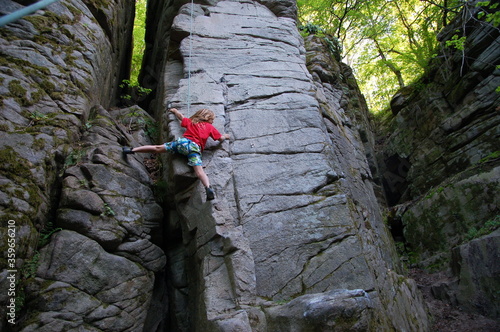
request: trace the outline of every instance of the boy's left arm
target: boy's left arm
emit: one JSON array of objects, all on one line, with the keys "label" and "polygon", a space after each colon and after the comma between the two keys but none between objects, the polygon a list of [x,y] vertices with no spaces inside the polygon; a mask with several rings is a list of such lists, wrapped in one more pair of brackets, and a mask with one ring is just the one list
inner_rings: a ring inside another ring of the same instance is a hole
[{"label": "boy's left arm", "polygon": [[222,134],[220,138],[219,137],[219,142],[223,142],[225,140],[230,138],[230,135],[228,134]]}]

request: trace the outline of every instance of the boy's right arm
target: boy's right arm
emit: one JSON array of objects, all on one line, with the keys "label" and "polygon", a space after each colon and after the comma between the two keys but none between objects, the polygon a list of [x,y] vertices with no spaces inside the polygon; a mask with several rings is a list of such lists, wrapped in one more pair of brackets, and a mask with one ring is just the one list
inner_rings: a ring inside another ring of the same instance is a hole
[{"label": "boy's right arm", "polygon": [[179,112],[176,108],[170,108],[169,111],[175,114],[175,115],[181,122],[184,117],[183,114]]}]

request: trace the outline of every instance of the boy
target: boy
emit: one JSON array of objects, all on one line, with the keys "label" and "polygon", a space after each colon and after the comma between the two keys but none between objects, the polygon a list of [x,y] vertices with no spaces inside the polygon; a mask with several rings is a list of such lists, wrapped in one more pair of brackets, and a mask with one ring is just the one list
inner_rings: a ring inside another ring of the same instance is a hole
[{"label": "boy", "polygon": [[215,194],[210,185],[209,179],[203,169],[202,164],[201,154],[205,147],[207,139],[210,137],[215,140],[223,141],[230,138],[229,134],[222,134],[212,125],[216,115],[211,111],[207,109],[201,109],[189,118],[184,117],[176,108],[170,108],[169,111],[175,114],[177,118],[181,121],[181,126],[187,128],[183,136],[171,142],[168,142],[161,145],[149,145],[133,148],[123,147],[123,154],[144,153],[163,153],[167,151],[174,153],[178,153],[187,156],[188,160],[188,165],[193,167],[195,173],[205,187],[207,200],[214,200]]}]

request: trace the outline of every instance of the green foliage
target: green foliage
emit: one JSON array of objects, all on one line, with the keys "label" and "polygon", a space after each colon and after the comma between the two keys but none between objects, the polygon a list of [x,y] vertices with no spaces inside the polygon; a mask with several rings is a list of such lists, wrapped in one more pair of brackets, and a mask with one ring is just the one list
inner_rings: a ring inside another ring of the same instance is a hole
[{"label": "green foliage", "polygon": [[20,279],[17,280],[16,289],[17,290],[15,300],[16,306],[15,311],[19,312],[23,309],[25,302],[25,290],[26,286],[30,279],[34,278],[39,265],[39,261],[40,255],[38,251],[35,251],[34,255],[30,259],[25,261],[20,271]]},{"label": "green foliage", "polygon": [[498,150],[493,152],[487,156],[479,160],[479,163],[485,163],[491,160],[496,159],[500,157],[500,150],[499,152]]},{"label": "green foliage", "polygon": [[147,119],[139,119],[139,121],[143,120],[145,127],[145,131],[148,136],[152,141],[156,141],[159,135],[159,130],[158,123],[149,118],[145,118]]},{"label": "green foliage", "polygon": [[123,80],[119,87],[122,88],[125,93],[121,94],[120,98],[124,101],[132,101],[135,103],[141,100],[146,97],[150,92],[151,94],[152,89],[145,88],[141,86],[136,82],[135,83],[129,80],[124,79],[126,80]]},{"label": "green foliage", "polygon": [[91,129],[93,125],[92,122],[93,121],[88,121],[90,122],[86,122],[84,125],[84,129],[87,130]]},{"label": "green foliage", "polygon": [[459,37],[459,35],[455,34],[457,35],[453,35],[451,40],[447,40],[445,43],[445,46],[454,48],[460,51],[462,51],[466,48],[465,47],[466,36]]},{"label": "green foliage", "polygon": [[67,169],[69,167],[76,165],[81,162],[86,152],[84,149],[75,149],[69,153],[65,160],[63,170]]},{"label": "green foliage", "polygon": [[309,22],[304,25],[300,25],[299,28],[302,36],[305,37],[309,35],[316,35],[323,38],[327,45],[329,50],[339,62],[341,59],[341,55],[343,51],[342,49],[342,45],[338,38],[329,34],[321,27]]},{"label": "green foliage", "polygon": [[436,194],[438,194],[444,191],[445,188],[443,187],[437,187],[439,188],[434,188],[429,191],[429,192],[425,197],[426,199],[430,199],[431,198]]},{"label": "green foliage", "polygon": [[[448,23],[465,3],[458,0],[446,1],[442,0],[434,1],[406,0],[394,1],[376,0],[372,1],[350,0],[298,0],[299,18],[302,22],[309,22],[304,27],[308,30],[314,30],[315,26],[322,27],[322,32],[336,37],[342,47],[341,52],[342,60],[350,64],[354,71],[361,89],[372,111],[377,112],[387,108],[390,100],[396,91],[419,78],[423,73],[439,45],[436,36],[443,26]],[[454,40],[455,46],[459,46],[463,39]]]},{"label": "green foliage", "polygon": [[288,303],[293,299],[290,298],[286,298],[288,299],[282,299],[274,301],[277,305],[284,305]]},{"label": "green foliage", "polygon": [[40,255],[38,251],[36,251],[32,258],[29,260],[25,261],[21,270],[21,275],[22,279],[26,280],[32,278],[36,276],[36,271],[38,267],[39,263],[39,257]]},{"label": "green foliage", "polygon": [[339,61],[341,60],[342,49],[342,45],[341,44],[336,37],[331,37],[325,36],[324,39],[328,46],[329,50],[334,55],[338,62]]},{"label": "green foliage", "polygon": [[[122,82],[119,86],[120,88],[125,89],[136,89],[137,93],[139,97],[147,96],[152,90],[150,89],[145,88],[141,86],[137,83],[133,83],[132,81],[128,80],[124,79],[126,80],[122,80]],[[128,96],[128,99],[130,99],[130,96]],[[123,97],[121,98],[125,98],[127,97]]]},{"label": "green foliage", "polygon": [[145,132],[153,142],[157,139],[159,135],[159,130],[158,123],[149,117],[143,116],[139,109],[135,109],[130,112],[126,114],[126,115],[122,120],[123,123],[128,126],[129,130],[133,130],[133,127],[137,125],[139,128],[143,128]]},{"label": "green foliage", "polygon": [[44,228],[40,231],[40,235],[38,245],[39,249],[40,248],[44,246],[48,243],[50,242],[50,238],[53,233],[54,235],[54,233],[62,230],[62,228],[55,228],[52,222],[48,221],[50,222],[47,222]]},{"label": "green foliage", "polygon": [[484,17],[486,22],[490,23],[494,26],[496,26],[500,25],[500,11],[496,11],[491,13],[487,11],[496,9],[500,6],[498,2],[494,3],[491,3],[491,1],[481,1],[476,4],[476,7],[480,7],[482,9],[481,10],[478,14],[478,18],[481,19]]},{"label": "green foliage", "polygon": [[104,212],[100,215],[103,216],[107,216],[111,217],[116,215],[116,214],[112,208],[107,204],[109,203],[105,203],[104,206]]},{"label": "green foliage", "polygon": [[406,247],[405,243],[401,242],[395,242],[396,251],[401,260],[401,261],[404,265],[405,268],[408,268],[418,263],[420,259],[419,254]]},{"label": "green foliage", "polygon": [[479,237],[489,234],[500,227],[500,215],[497,215],[496,217],[492,219],[485,222],[483,226],[479,228],[473,227],[470,228],[467,233],[464,239],[464,242],[467,242]]},{"label": "green foliage", "polygon": [[147,0],[135,0],[135,17],[133,33],[133,48],[131,70],[130,80],[132,81],[134,85],[138,85],[138,78],[142,62],[143,55],[145,51],[145,32],[146,12]]},{"label": "green foliage", "polygon": [[309,35],[313,34],[324,33],[324,29],[319,26],[309,22],[304,25],[299,26],[299,30],[303,32],[304,34]]},{"label": "green foliage", "polygon": [[48,116],[45,115],[37,111],[34,111],[33,113],[32,111],[29,117],[30,117],[32,123],[36,123],[41,122],[48,119]]}]

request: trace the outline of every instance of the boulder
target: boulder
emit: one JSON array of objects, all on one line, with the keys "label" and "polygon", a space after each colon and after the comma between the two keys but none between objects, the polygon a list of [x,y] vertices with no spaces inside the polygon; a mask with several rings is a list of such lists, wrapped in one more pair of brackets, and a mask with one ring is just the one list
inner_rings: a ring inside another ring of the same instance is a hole
[{"label": "boulder", "polygon": [[452,258],[451,262],[452,270],[452,276],[449,281],[437,283],[432,286],[432,292],[435,297],[442,300],[461,307],[464,310],[480,313],[482,315],[496,319],[500,317],[500,311],[498,305],[498,297],[499,289],[498,280],[500,272],[497,262],[498,261],[500,244],[500,230],[496,230],[490,234],[473,240],[454,248],[452,252]]},{"label": "boulder", "polygon": [[153,273],[126,258],[108,253],[96,242],[76,232],[64,230],[55,234],[49,244],[40,251],[40,264],[37,270],[37,277],[30,285],[30,293],[28,298],[31,315],[26,321],[22,321],[20,331],[30,331],[34,330],[47,331],[74,329],[83,329],[93,331],[103,330],[114,331],[137,330],[144,324],[150,299],[154,277]]},{"label": "boulder", "polygon": [[268,326],[272,330],[277,332],[298,331],[368,331],[373,328],[370,324],[370,308],[372,304],[368,294],[362,290],[333,290],[325,293],[304,295],[295,299],[284,305],[272,307],[266,310]]}]

